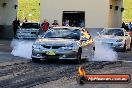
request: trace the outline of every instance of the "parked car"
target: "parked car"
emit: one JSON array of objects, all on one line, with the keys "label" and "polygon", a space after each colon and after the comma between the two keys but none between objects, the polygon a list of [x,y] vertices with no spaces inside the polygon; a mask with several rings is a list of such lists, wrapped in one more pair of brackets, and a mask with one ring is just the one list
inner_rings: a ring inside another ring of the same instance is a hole
[{"label": "parked car", "polygon": [[32,47],[32,61],[35,62],[39,61],[41,59],[46,59],[44,60],[53,59],[65,59],[76,60],[77,62],[81,62],[83,58],[84,59],[89,58],[93,55],[94,48],[94,44],[90,35],[86,30],[81,28],[75,27],[54,27],[50,29],[46,32],[46,33],[40,36],[39,37],[35,42]]},{"label": "parked car", "polygon": [[17,30],[17,38],[21,39],[22,38],[37,38],[39,33],[40,25],[39,23],[35,22],[27,22],[23,23],[21,27]]},{"label": "parked car", "polygon": [[94,38],[95,43],[99,43],[108,45],[115,49],[122,50],[122,51],[131,50],[131,37],[130,36],[125,29],[121,28],[104,28],[102,32],[101,30],[101,33],[97,36]]}]

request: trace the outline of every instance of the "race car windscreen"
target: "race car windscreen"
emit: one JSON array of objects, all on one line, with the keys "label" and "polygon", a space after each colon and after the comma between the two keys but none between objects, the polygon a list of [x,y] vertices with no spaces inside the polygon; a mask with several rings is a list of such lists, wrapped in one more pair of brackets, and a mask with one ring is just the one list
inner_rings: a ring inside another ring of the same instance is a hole
[{"label": "race car windscreen", "polygon": [[55,29],[52,29],[45,34],[44,37],[47,38],[59,38],[70,39],[74,39],[79,40],[80,38],[80,30],[76,29],[69,29],[65,28],[67,29],[63,28],[57,29],[59,28]]},{"label": "race car windscreen", "polygon": [[124,34],[123,30],[119,29],[104,29],[101,33],[101,35],[111,35],[120,36],[124,36]]},{"label": "race car windscreen", "polygon": [[40,27],[38,23],[23,23],[21,27],[24,28],[32,28],[39,29],[39,27]]}]

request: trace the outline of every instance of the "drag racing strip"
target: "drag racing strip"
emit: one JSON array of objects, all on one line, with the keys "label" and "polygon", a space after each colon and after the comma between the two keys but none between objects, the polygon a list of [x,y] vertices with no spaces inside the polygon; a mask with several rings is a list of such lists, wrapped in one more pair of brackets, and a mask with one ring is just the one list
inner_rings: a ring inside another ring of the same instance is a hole
[{"label": "drag racing strip", "polygon": [[4,67],[5,66],[10,66],[14,64],[17,64],[26,63],[30,60],[23,59],[25,58],[15,57],[8,52],[0,52],[0,66]]},{"label": "drag racing strip", "polygon": [[11,41],[9,40],[4,40],[6,41],[2,40],[0,42],[0,52],[11,52],[12,50],[10,46]]},{"label": "drag racing strip", "polygon": [[[28,87],[33,87],[37,85],[44,84],[44,85],[50,82],[60,80],[60,79],[63,80],[74,80],[75,83],[76,81],[75,79],[77,75],[77,70],[80,65],[84,66],[85,67],[86,65],[86,70],[88,73],[92,73],[99,72],[99,70],[102,70],[107,67],[108,68],[103,71],[109,73],[109,69],[111,66],[112,71],[115,71],[115,66],[117,70],[116,72],[120,71],[124,71],[127,72],[124,70],[118,70],[122,67],[124,69],[125,69],[122,64],[123,64],[123,60],[128,61],[132,61],[131,59],[132,57],[132,51],[122,52],[117,52],[118,56],[117,61],[108,61],[103,62],[95,61],[87,61],[80,64],[75,64],[70,61],[58,62],[57,60],[56,62],[52,61],[53,62],[42,61],[38,63],[33,63],[31,59],[27,59],[16,56],[11,55],[10,46],[10,42],[8,45],[8,43],[1,47],[0,48],[0,88],[20,88],[18,87],[24,88]],[[22,50],[24,46],[27,47],[31,47],[32,43],[32,41],[26,42],[28,41],[14,41],[13,46],[14,44],[14,51],[19,51],[19,50],[23,52],[27,50],[23,49],[25,50]],[[105,56],[104,53],[101,53],[100,57],[101,56],[103,55],[105,60],[106,60],[108,56],[109,59],[113,58],[109,54]],[[105,52],[109,50],[109,48],[104,50],[102,51]],[[31,48],[27,51],[31,52]],[[22,46],[23,47],[18,47],[18,46]],[[51,88],[55,88],[54,86]],[[97,51],[100,51],[100,47],[99,50]],[[29,45],[29,46],[27,45],[28,43]],[[68,85],[69,81],[67,83]],[[111,49],[110,52],[111,54]],[[75,88],[77,87],[72,87]],[[5,50],[6,48],[6,52]],[[38,86],[37,88],[39,88]],[[49,88],[48,86],[47,88]],[[58,88],[57,86],[56,88]],[[86,88],[88,88],[87,86]],[[105,86],[104,88],[106,88]],[[65,84],[65,81],[64,82]],[[61,82],[60,83],[61,85]]]},{"label": "drag racing strip", "polygon": [[[63,80],[70,79],[74,79],[77,75],[77,69],[80,65],[87,66],[86,69],[88,72],[88,73],[92,71],[93,69],[97,70],[98,69],[102,69],[104,66],[109,65],[115,64],[115,62],[87,62],[80,64],[70,64],[66,62],[60,62],[62,63],[56,62],[47,62],[43,61],[39,63],[34,63],[30,60],[26,60],[25,58],[25,63],[15,63],[11,65],[6,65],[0,66],[0,87],[3,88],[13,88],[24,87],[22,88],[28,87],[32,87],[40,84],[44,84],[49,82],[54,81],[61,79],[65,79]],[[16,62],[15,59],[12,61]],[[18,56],[16,59],[19,58]]]},{"label": "drag racing strip", "polygon": [[[70,66],[53,64],[43,64],[39,63],[39,64],[34,63],[30,62],[32,63],[23,64],[8,66],[6,68],[2,68],[3,70],[0,69],[0,87],[4,87],[9,88],[9,87],[13,88],[18,87],[31,87],[38,84],[45,83],[52,81],[57,80],[65,76],[70,77],[71,74],[72,76],[72,72],[76,72],[76,66],[74,65]],[[3,74],[5,75],[2,75]]]},{"label": "drag racing strip", "polygon": [[5,44],[0,44],[0,46],[3,46]]},{"label": "drag racing strip", "polygon": [[[76,77],[77,76],[72,76],[74,77],[69,78],[71,79],[65,78],[64,79],[62,78],[58,80],[49,82],[45,84],[46,83],[38,85],[37,85],[34,87],[33,88],[108,88],[106,87],[111,88],[118,88],[116,84],[115,83],[113,87],[107,87],[109,86],[113,86],[111,85],[99,84],[99,85],[97,84],[89,84],[81,85],[77,84]],[[104,64],[105,65],[101,68],[97,68],[97,66],[100,66],[98,65],[102,63],[100,62],[95,62],[97,63],[93,62],[89,62],[91,63],[87,63],[87,67],[88,66],[85,70],[87,71],[87,74],[105,74],[103,73],[108,74],[112,73],[111,74],[115,73],[115,74],[119,72],[117,71],[121,68],[122,68],[124,69],[123,64],[119,62],[111,62],[111,64],[108,62],[103,62],[102,65]],[[95,67],[95,68],[90,70],[91,67]],[[121,88],[127,88],[129,87],[118,87]],[[126,70],[119,70],[121,71],[125,71]],[[103,86],[100,87],[98,86],[101,85]],[[124,72],[120,72],[122,73]],[[120,84],[118,85],[120,86]],[[126,85],[128,85],[127,83]],[[117,87],[114,87],[115,86]]]},{"label": "drag racing strip", "polygon": [[118,61],[128,62],[132,62],[132,51],[128,51],[124,52],[118,52]]},{"label": "drag racing strip", "polygon": [[120,62],[124,62],[128,63],[132,62],[132,61],[124,60],[117,60]]}]

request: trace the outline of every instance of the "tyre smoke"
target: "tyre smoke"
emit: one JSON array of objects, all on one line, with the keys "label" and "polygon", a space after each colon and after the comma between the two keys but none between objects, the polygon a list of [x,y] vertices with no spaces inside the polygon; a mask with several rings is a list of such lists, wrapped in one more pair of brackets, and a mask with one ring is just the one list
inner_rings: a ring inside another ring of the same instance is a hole
[{"label": "tyre smoke", "polygon": [[[35,41],[27,40],[21,40],[13,39],[11,43],[12,50],[11,54],[15,56],[23,57],[24,58],[31,59],[32,50],[32,46],[34,42]],[[99,44],[95,44],[95,50],[94,55],[92,59],[89,61],[116,61],[118,56],[117,54],[110,46],[106,45]]]},{"label": "tyre smoke", "polygon": [[12,55],[22,57],[27,59],[31,59],[32,50],[32,46],[34,42],[35,41],[27,40],[21,40],[13,39],[11,43],[12,52],[11,53]]},{"label": "tyre smoke", "polygon": [[95,44],[95,48],[94,57],[93,56],[92,61],[116,61],[118,57],[117,52],[112,49],[109,45],[104,45],[95,43],[97,44]]}]

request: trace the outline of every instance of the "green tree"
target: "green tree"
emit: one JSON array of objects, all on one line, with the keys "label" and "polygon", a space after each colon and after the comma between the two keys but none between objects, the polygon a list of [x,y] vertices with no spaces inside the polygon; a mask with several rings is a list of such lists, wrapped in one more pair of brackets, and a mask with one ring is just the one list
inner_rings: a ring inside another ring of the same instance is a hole
[{"label": "green tree", "polygon": [[124,8],[123,17],[123,21],[128,22],[130,22],[131,21],[132,23],[132,0],[123,0],[124,4]]},{"label": "green tree", "polygon": [[[40,0],[18,0],[18,10],[17,17],[21,20],[19,21],[23,21],[25,17],[26,18],[28,19],[26,20],[39,21],[40,19],[40,4],[39,6]],[[32,16],[29,16],[30,13]]]}]

